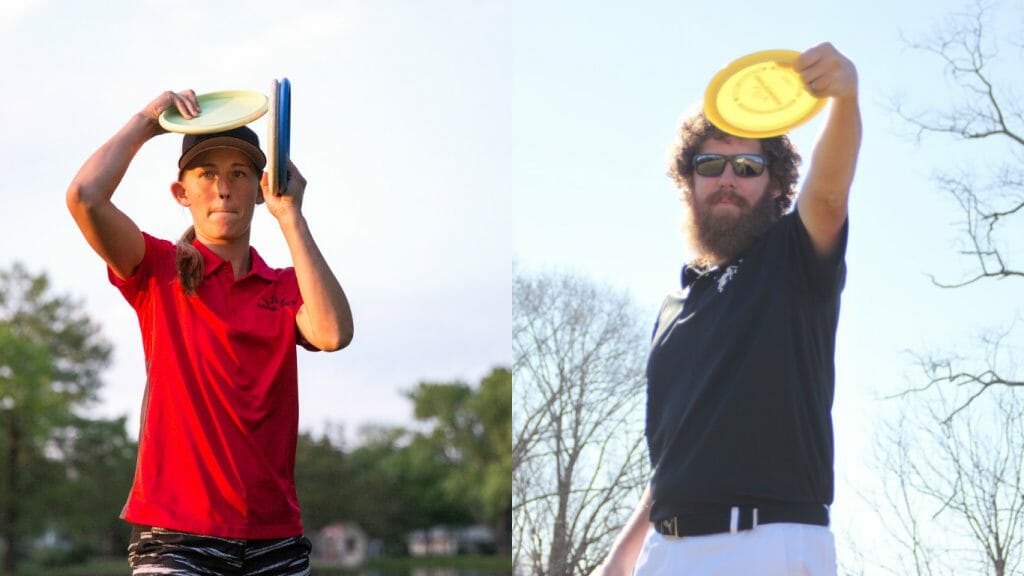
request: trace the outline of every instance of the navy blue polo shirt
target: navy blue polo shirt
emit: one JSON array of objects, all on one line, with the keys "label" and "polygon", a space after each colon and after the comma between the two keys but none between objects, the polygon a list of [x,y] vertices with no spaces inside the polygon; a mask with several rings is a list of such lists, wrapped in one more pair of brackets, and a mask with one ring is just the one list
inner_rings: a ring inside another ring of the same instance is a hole
[{"label": "navy blue polo shirt", "polygon": [[651,520],[656,522],[684,512],[689,507],[706,504],[831,503],[833,496],[833,438],[831,416],[834,388],[834,351],[841,292],[845,282],[846,224],[835,257],[825,261],[814,252],[808,232],[795,210],[779,219],[756,243],[731,262],[707,271],[684,267],[682,289],[669,295],[662,306],[654,333],[647,369],[647,405],[646,434],[653,471]]}]

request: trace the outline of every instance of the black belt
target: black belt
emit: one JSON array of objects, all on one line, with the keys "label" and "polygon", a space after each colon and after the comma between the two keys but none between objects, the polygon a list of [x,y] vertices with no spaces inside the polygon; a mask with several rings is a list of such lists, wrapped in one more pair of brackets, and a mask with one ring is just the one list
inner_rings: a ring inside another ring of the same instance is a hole
[{"label": "black belt", "polygon": [[827,506],[820,504],[760,504],[731,506],[723,505],[707,505],[695,506],[675,516],[652,521],[655,530],[661,534],[676,537],[706,535],[728,532],[735,532],[754,529],[759,525],[773,523],[795,523],[825,526],[829,526],[829,512]]}]

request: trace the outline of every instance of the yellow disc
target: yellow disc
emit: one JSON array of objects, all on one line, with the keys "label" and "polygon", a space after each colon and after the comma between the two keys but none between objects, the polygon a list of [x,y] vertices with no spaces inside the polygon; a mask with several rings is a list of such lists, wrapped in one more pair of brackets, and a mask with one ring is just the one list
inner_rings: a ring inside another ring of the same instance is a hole
[{"label": "yellow disc", "polygon": [[766,138],[784,134],[813,117],[824,107],[826,100],[817,98],[807,91],[800,74],[793,68],[800,52],[788,50],[768,50],[747,55],[728,64],[713,77],[705,93],[704,104],[705,113],[709,120],[723,131],[736,136],[748,138]]},{"label": "yellow disc", "polygon": [[220,132],[246,125],[264,115],[268,108],[267,97],[259,92],[233,90],[208,93],[196,97],[200,107],[200,115],[190,120],[183,118],[175,107],[169,108],[163,111],[159,118],[160,126],[169,131],[190,134],[196,134]]}]

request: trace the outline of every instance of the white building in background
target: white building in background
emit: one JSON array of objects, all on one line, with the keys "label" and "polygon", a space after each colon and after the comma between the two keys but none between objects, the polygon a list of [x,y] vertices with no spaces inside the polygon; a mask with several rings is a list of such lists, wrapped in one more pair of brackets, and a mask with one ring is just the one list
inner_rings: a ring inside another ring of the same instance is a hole
[{"label": "white building in background", "polygon": [[492,529],[484,525],[478,525],[454,529],[442,526],[438,526],[425,530],[412,531],[407,537],[407,543],[410,555],[419,557],[426,556],[451,556],[459,554],[478,554],[493,553],[495,546],[495,537]]},{"label": "white building in background", "polygon": [[336,523],[324,527],[316,535],[317,541],[314,547],[314,554],[318,560],[340,565],[347,568],[355,567],[363,563],[367,559],[368,547],[368,540],[366,535],[358,525],[345,523]]}]

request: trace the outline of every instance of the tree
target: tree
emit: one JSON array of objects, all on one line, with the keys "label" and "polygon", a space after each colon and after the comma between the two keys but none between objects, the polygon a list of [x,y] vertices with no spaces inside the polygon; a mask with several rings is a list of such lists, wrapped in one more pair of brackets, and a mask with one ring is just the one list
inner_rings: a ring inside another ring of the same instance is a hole
[{"label": "tree", "polygon": [[312,533],[336,521],[353,519],[353,494],[351,490],[352,476],[347,456],[344,454],[342,446],[334,444],[326,434],[317,439],[308,433],[301,433],[297,440],[295,471],[296,487],[302,513],[303,523],[307,532]]},{"label": "tree", "polygon": [[348,453],[326,436],[316,440],[308,434],[300,435],[297,453],[296,480],[306,526],[315,530],[337,520],[353,520],[371,535],[384,541],[387,550],[400,555],[409,532],[439,525],[465,525],[475,521],[492,525],[497,535],[499,552],[508,552],[511,521],[511,371],[497,367],[475,388],[461,382],[441,383],[421,382],[407,395],[414,404],[414,417],[432,425],[424,433],[395,427],[370,426],[363,429],[358,447]]},{"label": "tree", "polygon": [[891,573],[901,575],[930,576],[972,573],[999,576],[1019,574],[1024,554],[1024,400],[1011,389],[992,390],[986,397],[961,410],[955,419],[947,416],[951,408],[964,401],[944,388],[935,388],[924,401],[921,395],[902,400],[909,405],[900,407],[900,417],[879,441],[878,466],[884,485],[873,502],[887,531],[900,551],[896,559],[874,558]]},{"label": "tree", "polygon": [[[884,512],[884,523],[901,552],[895,566],[875,560],[894,574],[961,574],[972,568],[978,574],[1019,574],[1024,545],[1024,413],[1017,388],[1024,383],[1018,375],[1019,339],[1015,323],[1006,328],[984,332],[976,346],[954,351],[916,355],[924,381],[896,396],[901,408],[879,444],[878,460],[884,488],[870,502]],[[934,285],[946,289],[1024,278],[1024,269],[1014,263],[1021,247],[1020,219],[1024,214],[1024,116],[1011,82],[1018,77],[1018,61],[1012,61],[1005,77],[999,74],[997,41],[991,37],[991,7],[979,2],[967,13],[952,15],[932,38],[910,45],[938,57],[957,89],[944,97],[940,108],[911,113],[902,103],[894,111],[914,128],[919,139],[926,135],[971,144],[987,157],[1002,162],[995,170],[957,172],[945,168],[933,177],[940,190],[954,199],[961,212],[962,255],[968,271],[960,278],[932,277]],[[1008,304],[1007,317],[1013,317],[1012,304]]]},{"label": "tree", "polygon": [[48,278],[43,274],[33,276],[18,264],[9,271],[0,271],[0,444],[3,450],[0,466],[2,489],[0,493],[0,528],[6,551],[2,569],[12,573],[23,554],[21,535],[39,523],[41,515],[26,512],[39,509],[45,483],[31,475],[45,458],[45,451],[54,431],[71,423],[75,410],[86,406],[95,399],[100,385],[99,372],[108,363],[110,345],[100,336],[98,328],[76,303],[65,297],[51,294]]},{"label": "tree", "polygon": [[[962,212],[962,256],[966,257],[969,266],[967,274],[958,279],[932,278],[936,285],[945,288],[957,288],[997,280],[1024,280],[1024,268],[1014,261],[1024,246],[1024,237],[1020,233],[1024,211],[1024,112],[1012,82],[1019,77],[1019,61],[1012,61],[1006,77],[999,76],[996,66],[999,52],[996,40],[986,36],[991,20],[990,8],[979,0],[971,12],[953,15],[932,39],[910,44],[914,48],[936,55],[943,63],[947,72],[960,90],[945,100],[951,103],[943,109],[909,112],[904,105],[897,105],[895,111],[916,130],[918,137],[931,133],[958,141],[989,145],[986,155],[1006,160],[990,175],[969,171],[954,172],[949,169],[936,173],[935,180],[940,190],[954,198]],[[993,362],[992,358],[1008,351],[1010,357],[1019,356],[1020,347],[1010,331],[997,338],[983,338],[981,345],[984,351],[982,362],[951,355],[926,355],[918,358],[927,378],[926,388],[937,385],[973,388],[976,393],[963,398],[963,404],[951,407],[951,415],[973,401],[986,389],[997,386],[1024,386],[1024,379],[1014,373],[1012,364]]]},{"label": "tree", "polygon": [[416,419],[433,422],[433,428],[429,436],[441,452],[450,472],[444,485],[450,494],[465,497],[477,520],[494,527],[499,554],[511,554],[512,502],[512,451],[511,447],[512,375],[508,369],[496,368],[481,381],[476,391],[462,382],[446,383],[421,382],[410,394]]},{"label": "tree", "polygon": [[130,535],[130,527],[118,517],[131,487],[137,454],[137,443],[127,434],[126,417],[110,419],[90,419],[72,416],[67,424],[52,431],[46,447],[47,457],[53,470],[47,477],[44,489],[40,490],[50,528],[57,529],[74,544],[67,561],[81,560],[94,553],[122,553]]},{"label": "tree", "polygon": [[435,443],[425,436],[399,428],[374,427],[363,429],[361,444],[348,455],[352,479],[351,485],[343,488],[352,495],[353,517],[368,533],[383,540],[388,552],[400,554],[405,550],[406,538],[411,531],[428,528],[439,524],[464,525],[472,520],[466,495],[453,493],[445,487],[452,469],[439,451]]},{"label": "tree", "polygon": [[471,486],[473,495],[451,489],[451,477],[457,473],[439,445],[431,436],[396,427],[368,426],[362,429],[356,448],[346,452],[338,435],[323,435],[317,438],[308,433],[299,434],[296,461],[296,483],[306,529],[310,534],[337,520],[355,522],[372,537],[383,542],[385,552],[397,555],[404,554],[408,533],[440,525],[465,525],[473,520],[470,508],[481,486]]},{"label": "tree", "polygon": [[533,574],[557,576],[587,574],[598,565],[638,499],[647,480],[647,458],[642,434],[645,360],[650,338],[628,297],[581,277],[568,274],[513,275],[513,347],[515,380],[513,404],[512,472],[513,476],[514,543],[513,561],[516,568]]}]

